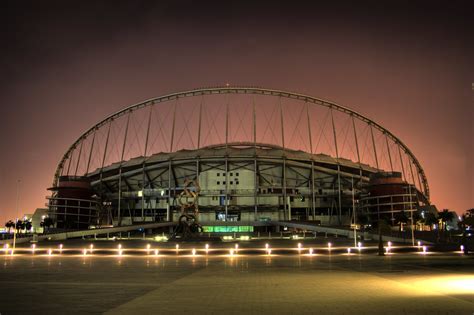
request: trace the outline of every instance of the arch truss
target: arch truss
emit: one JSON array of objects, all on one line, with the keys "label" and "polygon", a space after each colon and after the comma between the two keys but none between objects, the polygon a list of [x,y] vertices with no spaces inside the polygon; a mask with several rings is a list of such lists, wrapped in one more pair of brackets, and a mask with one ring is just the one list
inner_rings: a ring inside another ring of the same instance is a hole
[{"label": "arch truss", "polygon": [[174,93],[150,99],[127,107],[107,117],[87,130],[75,140],[64,154],[58,165],[54,176],[53,187],[57,187],[60,175],[83,176],[93,173],[101,175],[112,165],[122,170],[133,159],[142,158],[143,165],[157,153],[170,153],[185,150],[197,150],[208,147],[221,146],[225,149],[230,146],[260,147],[266,144],[290,151],[302,151],[313,155],[324,154],[335,159],[338,169],[344,160],[349,160],[360,165],[362,175],[363,167],[369,166],[379,170],[400,172],[404,180],[411,184],[429,201],[429,186],[423,168],[411,150],[397,137],[388,130],[373,120],[351,109],[335,103],[306,95],[284,91],[254,87],[211,87]]}]

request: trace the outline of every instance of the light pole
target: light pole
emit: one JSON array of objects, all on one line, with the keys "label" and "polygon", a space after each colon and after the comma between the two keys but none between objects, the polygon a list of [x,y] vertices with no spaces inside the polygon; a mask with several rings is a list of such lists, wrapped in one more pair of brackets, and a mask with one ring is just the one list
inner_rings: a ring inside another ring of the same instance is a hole
[{"label": "light pole", "polygon": [[351,179],[352,193],[352,199],[353,215],[354,233],[354,247],[358,246],[357,245],[356,225],[356,220],[355,197],[354,184],[354,180],[352,175]]},{"label": "light pole", "polygon": [[13,244],[13,248],[12,252],[14,252],[16,244],[16,237],[18,218],[19,202],[20,190],[20,186],[21,180],[18,179],[17,182],[17,187],[16,204],[16,216],[14,232]]},{"label": "light pole", "polygon": [[415,246],[414,228],[415,224],[414,226],[413,209],[411,190],[411,186],[409,184],[408,189],[409,187],[409,198],[410,204],[409,209],[410,207],[411,221],[411,230],[412,246]]}]

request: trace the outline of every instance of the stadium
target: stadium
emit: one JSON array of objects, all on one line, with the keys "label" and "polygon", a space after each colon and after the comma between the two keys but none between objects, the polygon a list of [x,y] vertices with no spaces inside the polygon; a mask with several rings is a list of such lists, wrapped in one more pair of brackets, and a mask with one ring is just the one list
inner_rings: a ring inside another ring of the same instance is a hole
[{"label": "stadium", "polygon": [[57,228],[82,229],[94,226],[120,226],[146,222],[176,222],[183,212],[192,211],[201,222],[251,226],[253,222],[276,221],[310,221],[321,225],[340,226],[354,224],[360,215],[383,217],[393,221],[397,212],[417,213],[430,203],[428,182],[421,165],[410,149],[391,132],[371,119],[347,107],[311,96],[284,91],[253,87],[232,87],[227,86],[197,89],[160,96],[125,108],[103,119],[80,135],[65,152],[55,172],[48,204],[49,215],[54,221]]}]

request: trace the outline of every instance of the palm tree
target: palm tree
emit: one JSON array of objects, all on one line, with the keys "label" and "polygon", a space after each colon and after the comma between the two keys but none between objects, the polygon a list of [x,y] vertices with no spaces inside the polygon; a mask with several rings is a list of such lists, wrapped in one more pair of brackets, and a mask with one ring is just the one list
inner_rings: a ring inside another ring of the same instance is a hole
[{"label": "palm tree", "polygon": [[432,231],[432,228],[434,224],[438,224],[439,221],[433,213],[430,212],[425,215],[425,219],[424,219],[426,226],[427,224],[430,228],[430,231]]},{"label": "palm tree", "polygon": [[12,220],[9,220],[9,221],[5,223],[5,227],[8,228],[9,233],[11,233],[11,229],[14,228],[15,224]]},{"label": "palm tree", "polygon": [[395,220],[399,226],[399,230],[401,233],[402,229],[402,225],[408,223],[409,219],[405,212],[405,211],[402,210],[402,211],[395,214]]},{"label": "palm tree", "polygon": [[472,228],[474,228],[474,216],[468,216],[464,215],[463,217],[463,221],[462,221],[465,227],[470,226]]},{"label": "palm tree", "polygon": [[47,228],[48,229],[52,226],[54,225],[54,221],[49,217],[45,217],[41,223],[40,221],[40,226],[43,227],[44,231],[45,233]]},{"label": "palm tree", "polygon": [[16,228],[18,234],[22,229],[23,221],[21,220],[17,220],[16,224]]},{"label": "palm tree", "polygon": [[30,232],[32,227],[32,222],[28,220],[28,221],[25,222],[25,228],[26,232]]},{"label": "palm tree", "polygon": [[361,232],[364,233],[365,231],[365,227],[370,223],[370,219],[368,215],[363,213],[357,215],[357,222],[360,226],[361,228]]},{"label": "palm tree", "polygon": [[454,212],[453,212],[448,209],[444,209],[440,212],[438,212],[438,219],[441,220],[444,226],[444,231],[447,231],[447,222],[448,222],[454,219]]},{"label": "palm tree", "polygon": [[416,231],[418,225],[422,226],[424,224],[424,220],[418,212],[413,212],[412,216],[413,220],[412,225],[413,223],[413,227]]}]

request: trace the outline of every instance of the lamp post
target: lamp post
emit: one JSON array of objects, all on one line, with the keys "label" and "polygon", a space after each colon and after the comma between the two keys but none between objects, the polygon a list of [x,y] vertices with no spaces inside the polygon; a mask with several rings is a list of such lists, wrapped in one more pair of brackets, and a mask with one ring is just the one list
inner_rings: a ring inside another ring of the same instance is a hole
[{"label": "lamp post", "polygon": [[17,182],[17,187],[16,206],[16,216],[14,232],[13,245],[12,254],[15,250],[16,242],[16,237],[18,218],[19,202],[20,190],[20,186],[21,180],[18,179]]},{"label": "lamp post", "polygon": [[384,250],[382,236],[382,225],[381,227],[382,221],[380,217],[380,210],[379,206],[377,206],[378,218],[378,234],[379,238],[378,243],[378,255],[380,256],[384,256]]},{"label": "lamp post", "polygon": [[351,177],[352,195],[352,199],[353,215],[354,233],[354,247],[356,247],[357,243],[356,226],[356,220],[355,197],[354,184],[354,180],[352,175]]}]

